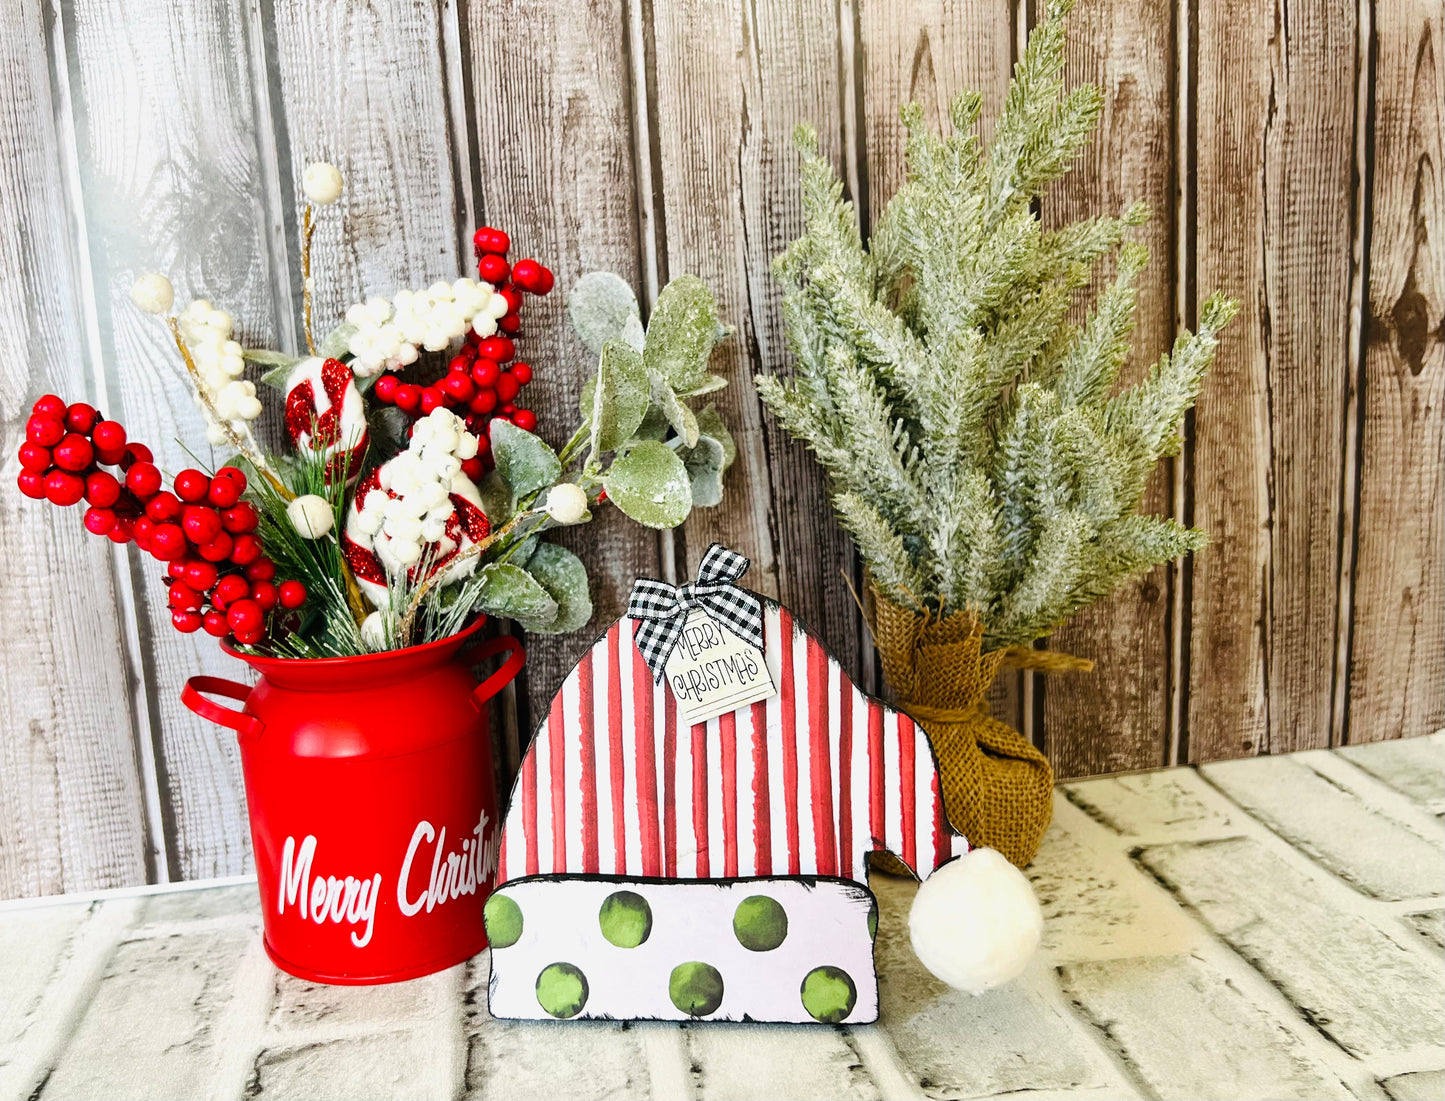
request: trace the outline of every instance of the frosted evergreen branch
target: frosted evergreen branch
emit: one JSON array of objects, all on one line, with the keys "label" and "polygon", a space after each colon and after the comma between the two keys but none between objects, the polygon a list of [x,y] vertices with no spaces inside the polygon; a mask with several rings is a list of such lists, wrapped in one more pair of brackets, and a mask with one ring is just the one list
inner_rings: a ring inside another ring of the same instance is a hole
[{"label": "frosted evergreen branch", "polygon": [[[800,130],[804,232],[775,262],[795,378],[759,377],[759,393],[786,429],[810,446],[828,473],[837,510],[883,595],[914,608],[940,614],[969,608],[984,619],[989,647],[1031,641],[1131,576],[1200,546],[1202,533],[1136,514],[1151,470],[1177,443],[1182,417],[1195,400],[1233,305],[1217,297],[1204,304],[1198,335],[1183,334],[1140,385],[1114,394],[1128,350],[1145,250],[1125,238],[1149,217],[1146,205],[1044,232],[1030,203],[1043,186],[1069,169],[1095,126],[1102,98],[1092,86],[1064,90],[1064,19],[1072,0],[1060,0],[1030,37],[986,152],[977,137],[982,97],[963,93],[950,104],[951,133],[932,133],[918,103],[901,109],[908,132],[906,181],[883,209],[865,249],[841,183],[808,129]],[[1103,267],[1116,269],[1106,284],[1098,276]]]},{"label": "frosted evergreen branch", "polygon": [[1079,405],[1099,401],[1111,392],[1127,357],[1137,301],[1136,280],[1148,263],[1148,251],[1143,245],[1130,243],[1120,250],[1116,280],[1101,296],[1097,306],[1059,366],[1058,377],[1053,386],[1064,405]]}]

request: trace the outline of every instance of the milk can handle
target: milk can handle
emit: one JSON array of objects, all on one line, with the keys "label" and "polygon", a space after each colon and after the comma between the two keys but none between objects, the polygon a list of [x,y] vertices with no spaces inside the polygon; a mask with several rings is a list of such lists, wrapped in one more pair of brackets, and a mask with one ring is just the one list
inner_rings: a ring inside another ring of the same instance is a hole
[{"label": "milk can handle", "polygon": [[510,656],[502,666],[484,680],[473,690],[472,699],[478,710],[483,710],[487,702],[516,677],[524,665],[526,658],[525,651],[519,641],[509,635],[483,641],[476,645],[468,659],[480,661],[504,652],[510,652]]},{"label": "milk can handle", "polygon": [[236,731],[243,741],[259,738],[265,725],[258,718],[243,712],[221,706],[205,698],[201,693],[207,692],[244,702],[252,691],[249,686],[217,677],[197,675],[190,678],[186,683],[181,694],[182,703],[194,713],[213,722]]}]

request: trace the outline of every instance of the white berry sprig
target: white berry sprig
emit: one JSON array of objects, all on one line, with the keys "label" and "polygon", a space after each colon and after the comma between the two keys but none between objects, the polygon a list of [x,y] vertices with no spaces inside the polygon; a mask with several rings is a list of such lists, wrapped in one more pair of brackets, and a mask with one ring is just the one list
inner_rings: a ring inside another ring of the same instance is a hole
[{"label": "white berry sprig", "polygon": [[233,321],[230,315],[202,298],[190,303],[176,320],[196,366],[194,399],[207,422],[207,439],[213,445],[225,444],[236,435],[254,450],[255,444],[250,424],[262,413],[262,405],[257,397],[254,383],[243,378],[244,364],[242,345],[232,339]]},{"label": "white berry sprig", "polygon": [[377,296],[349,308],[345,320],[356,328],[348,343],[352,369],[358,377],[367,378],[415,362],[421,351],[443,351],[472,328],[479,336],[490,336],[497,330],[497,321],[509,311],[507,299],[487,285],[465,277],[450,283],[440,281],[423,290],[399,290],[390,300]]}]

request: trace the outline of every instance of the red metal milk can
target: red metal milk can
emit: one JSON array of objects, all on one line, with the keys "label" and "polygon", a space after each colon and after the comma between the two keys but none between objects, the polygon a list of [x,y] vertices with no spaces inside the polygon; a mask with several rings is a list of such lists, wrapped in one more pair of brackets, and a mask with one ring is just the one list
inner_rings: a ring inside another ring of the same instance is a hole
[{"label": "red metal milk can", "polygon": [[[285,659],[236,654],[262,674],[254,688],[209,675],[190,678],[181,699],[193,712],[238,732],[264,923],[265,948],[277,966],[301,978],[324,983],[369,984],[413,978],[452,966],[486,947],[482,910],[493,882],[500,831],[486,703],[521,671],[526,655],[513,637],[478,641],[480,621],[456,636],[404,650],[335,659]],[[501,653],[510,654],[501,668],[476,685],[470,665]],[[240,712],[204,698],[203,692],[245,702]]]}]

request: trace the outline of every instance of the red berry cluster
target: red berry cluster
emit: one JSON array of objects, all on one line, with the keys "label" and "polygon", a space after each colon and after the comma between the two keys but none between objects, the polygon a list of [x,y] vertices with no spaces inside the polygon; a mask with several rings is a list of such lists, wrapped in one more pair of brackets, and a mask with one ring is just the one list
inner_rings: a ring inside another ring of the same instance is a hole
[{"label": "red berry cluster", "polygon": [[491,463],[487,429],[492,419],[506,419],[528,432],[536,429],[537,417],[534,411],[516,405],[521,389],[533,380],[533,367],[517,360],[514,339],[521,331],[520,311],[523,291],[539,296],[549,293],[555,283],[551,271],[532,259],[521,259],[511,266],[505,258],[511,243],[506,232],[482,226],[473,237],[480,278],[489,283],[508,301],[508,311],[498,322],[498,333],[484,338],[470,330],[460,351],[449,362],[447,375],[427,387],[403,381],[392,373],[378,378],[373,391],[379,401],[392,404],[411,416],[426,416],[439,406],[453,410],[464,419],[470,432],[478,438],[480,447],[477,457],[463,466],[472,479],[479,479]]},{"label": "red berry cluster", "polygon": [[[187,634],[202,628],[217,637],[233,634],[239,643],[258,643],[265,635],[267,613],[278,605],[289,610],[302,606],[308,594],[300,581],[275,582],[275,565],[263,552],[255,507],[241,499],[247,485],[246,475],[236,467],[223,467],[212,477],[192,468],[175,476],[173,490],[166,490],[149,447],[128,440],[121,424],[103,419],[92,406],[47,395],[35,402],[20,451],[19,489],[27,496],[63,507],[87,501],[84,523],[87,530],[121,544],[131,542],[167,564],[173,625]],[[121,477],[98,467],[103,465],[120,467]]]}]

